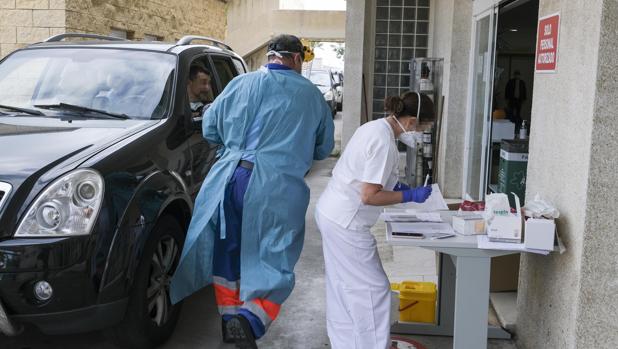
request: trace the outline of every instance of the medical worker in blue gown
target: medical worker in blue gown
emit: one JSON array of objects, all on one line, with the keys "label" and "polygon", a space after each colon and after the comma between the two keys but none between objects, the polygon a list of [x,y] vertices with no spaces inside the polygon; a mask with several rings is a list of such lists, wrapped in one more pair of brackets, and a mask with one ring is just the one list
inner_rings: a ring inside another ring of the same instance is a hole
[{"label": "medical worker in blue gown", "polygon": [[334,127],[331,112],[319,90],[300,74],[305,55],[301,41],[293,35],[281,35],[272,39],[268,46],[269,63],[258,71],[235,77],[206,112],[203,119],[203,136],[210,143],[223,145],[224,151],[207,176],[198,195],[180,262],[172,281],[171,290],[172,301],[177,302],[213,282],[218,309],[222,316],[222,333],[224,342],[234,342],[237,348],[257,348],[255,340],[263,336],[279,312],[281,305],[291,293],[295,283],[294,267],[300,255],[304,239],[305,215],[309,200],[309,189],[303,179],[314,161],[326,158],[332,152]]},{"label": "medical worker in blue gown", "polygon": [[424,203],[431,193],[431,186],[412,188],[398,182],[399,166],[398,141],[415,148],[420,132],[430,125],[433,119],[433,104],[427,96],[414,92],[408,92],[401,96],[386,97],[384,109],[390,113],[388,117],[368,122],[358,128],[350,140],[333,170],[332,177],[316,206],[316,221],[322,237],[326,277],[326,302],[327,332],[333,349],[390,349],[390,308],[391,304],[390,285],[379,258],[376,242],[370,230],[377,221],[383,206],[408,202]]}]

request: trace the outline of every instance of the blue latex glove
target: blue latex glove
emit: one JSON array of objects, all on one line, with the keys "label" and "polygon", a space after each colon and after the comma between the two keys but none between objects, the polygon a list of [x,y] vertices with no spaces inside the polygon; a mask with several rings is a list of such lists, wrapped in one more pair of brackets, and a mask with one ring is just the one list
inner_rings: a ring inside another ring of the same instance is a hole
[{"label": "blue latex glove", "polygon": [[405,184],[398,181],[393,190],[394,191],[398,192],[399,191],[403,191],[411,189],[408,185]]},{"label": "blue latex glove", "polygon": [[425,186],[423,187],[419,187],[402,191],[403,197],[403,203],[411,202],[422,203],[426,201],[431,194],[432,190],[432,186]]}]

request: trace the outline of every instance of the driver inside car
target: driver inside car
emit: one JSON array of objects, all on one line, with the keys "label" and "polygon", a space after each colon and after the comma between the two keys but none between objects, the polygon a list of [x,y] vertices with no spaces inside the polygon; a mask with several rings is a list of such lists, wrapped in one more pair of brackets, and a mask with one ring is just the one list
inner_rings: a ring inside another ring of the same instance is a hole
[{"label": "driver inside car", "polygon": [[199,63],[193,63],[190,68],[189,77],[187,88],[189,102],[193,117],[201,115],[203,111],[204,106],[212,102],[211,74],[209,70]]}]

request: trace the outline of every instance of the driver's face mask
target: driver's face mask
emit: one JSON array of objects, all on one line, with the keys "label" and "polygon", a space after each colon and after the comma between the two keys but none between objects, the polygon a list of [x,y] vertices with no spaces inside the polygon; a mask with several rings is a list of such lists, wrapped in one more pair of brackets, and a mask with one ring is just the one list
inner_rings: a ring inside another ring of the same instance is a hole
[{"label": "driver's face mask", "polygon": [[[395,120],[401,128],[403,132],[399,135],[398,140],[407,146],[412,148],[416,148],[416,143],[422,141],[422,132],[410,131],[406,130],[396,117],[394,117]],[[418,106],[416,118],[418,123],[420,113],[421,105],[421,98],[420,93],[416,92],[418,97]]]},{"label": "driver's face mask", "polygon": [[190,102],[190,106],[191,110],[195,112],[196,111],[205,104],[201,102]]}]

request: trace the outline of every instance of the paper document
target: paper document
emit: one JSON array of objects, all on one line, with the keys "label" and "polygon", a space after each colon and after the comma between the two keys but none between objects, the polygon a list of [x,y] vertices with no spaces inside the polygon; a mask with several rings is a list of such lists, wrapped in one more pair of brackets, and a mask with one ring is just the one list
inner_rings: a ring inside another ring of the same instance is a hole
[{"label": "paper document", "polygon": [[418,218],[422,221],[429,222],[441,222],[443,221],[439,213],[433,212],[421,212],[416,214],[417,218]]},{"label": "paper document", "polygon": [[439,213],[433,212],[418,212],[414,211],[410,212],[406,210],[390,211],[385,210],[382,214],[382,220],[390,222],[443,222],[443,221]]},{"label": "paper document", "polygon": [[478,235],[477,240],[478,248],[481,249],[502,250],[509,251],[517,251],[548,255],[551,251],[540,250],[534,249],[526,249],[523,243],[517,243],[495,242],[489,241],[488,235]]},{"label": "paper document", "polygon": [[422,233],[427,237],[431,237],[435,235],[450,234],[455,234],[450,224],[446,223],[421,222],[415,223],[391,222],[390,224],[392,232],[409,232]]},{"label": "paper document", "polygon": [[432,192],[429,198],[423,203],[416,203],[412,202],[395,205],[395,207],[403,208],[408,209],[415,209],[419,211],[425,211],[423,212],[431,211],[444,210],[448,210],[448,207],[444,199],[438,184],[432,184]]}]

